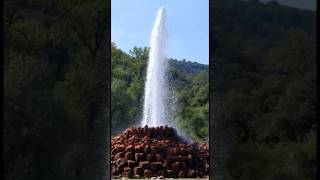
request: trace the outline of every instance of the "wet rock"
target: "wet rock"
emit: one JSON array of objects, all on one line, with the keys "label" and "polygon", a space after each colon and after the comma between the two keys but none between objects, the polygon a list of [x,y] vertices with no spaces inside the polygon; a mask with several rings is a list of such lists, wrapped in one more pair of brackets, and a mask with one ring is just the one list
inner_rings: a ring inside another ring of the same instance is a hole
[{"label": "wet rock", "polygon": [[124,153],[122,152],[120,152],[116,154],[114,158],[115,162],[116,161],[120,158],[124,158]]},{"label": "wet rock", "polygon": [[159,148],[156,146],[151,146],[151,153],[156,154],[158,153]]},{"label": "wet rock", "polygon": [[161,176],[166,177],[166,170],[160,170],[157,172],[157,176]]},{"label": "wet rock", "polygon": [[156,160],[158,162],[163,162],[163,158],[161,154],[155,154]]},{"label": "wet rock", "polygon": [[143,153],[135,153],[135,161],[138,162],[143,160]]},{"label": "wet rock", "polygon": [[117,175],[118,173],[117,172],[117,168],[114,166],[112,166],[111,174],[113,175]]},{"label": "wet rock", "polygon": [[125,157],[126,160],[133,160],[133,153],[131,152],[126,152]]},{"label": "wet rock", "polygon": [[125,152],[132,152],[133,150],[133,146],[132,145],[128,145],[125,150]]},{"label": "wet rock", "polygon": [[195,170],[189,169],[187,172],[187,178],[196,178],[197,176],[197,174]]},{"label": "wet rock", "polygon": [[136,179],[140,179],[142,177],[139,175],[133,175],[133,177],[131,178]]},{"label": "wet rock", "polygon": [[181,167],[185,172],[188,168],[187,163],[186,162],[182,162],[181,165]]},{"label": "wet rock", "polygon": [[167,170],[167,177],[170,178],[175,178],[176,176],[175,172],[172,170]]},{"label": "wet rock", "polygon": [[143,150],[144,153],[147,154],[151,153],[151,147],[148,145],[147,144]]},{"label": "wet rock", "polygon": [[124,167],[123,172],[127,172],[131,171],[131,168],[129,167]]},{"label": "wet rock", "polygon": [[162,163],[160,162],[153,162],[149,164],[150,170],[155,173],[162,169],[163,169]]},{"label": "wet rock", "polygon": [[209,145],[192,141],[191,142],[177,135],[177,131],[173,128],[168,126],[152,127],[144,126],[146,127],[130,128],[126,129],[123,133],[112,138],[111,143],[111,172],[113,177],[117,177],[121,176],[131,178],[153,177],[172,178],[187,178],[206,177],[209,173]]},{"label": "wet rock", "polygon": [[141,153],[142,152],[142,148],[141,145],[136,145],[134,149],[135,149],[135,153]]},{"label": "wet rock", "polygon": [[162,165],[164,170],[166,170],[170,168],[169,165],[169,163],[165,161],[165,163],[164,161]]},{"label": "wet rock", "polygon": [[131,178],[133,174],[132,173],[131,171],[126,171],[128,172],[124,172],[123,171],[122,176],[125,177]]},{"label": "wet rock", "polygon": [[143,169],[140,167],[134,167],[134,175],[138,175],[141,176],[143,172]]},{"label": "wet rock", "polygon": [[149,161],[143,161],[139,162],[139,167],[141,167],[143,169],[148,169],[149,167]]},{"label": "wet rock", "polygon": [[181,178],[185,178],[186,176],[186,175],[185,171],[181,171],[178,173],[178,177]]},{"label": "wet rock", "polygon": [[175,162],[171,163],[171,168],[175,173],[176,174],[180,172],[181,168],[181,162]]},{"label": "wet rock", "polygon": [[148,178],[152,176],[153,174],[152,173],[149,169],[145,169],[144,172],[144,177],[148,177]]},{"label": "wet rock", "polygon": [[118,166],[127,162],[126,159],[122,158],[119,158],[116,162],[117,167]]},{"label": "wet rock", "polygon": [[204,174],[201,170],[199,173],[198,171],[198,177],[203,178]]},{"label": "wet rock", "polygon": [[129,166],[132,170],[135,166],[135,161],[131,160],[128,160],[127,162],[128,164],[128,168]]},{"label": "wet rock", "polygon": [[156,159],[155,155],[156,154],[150,153],[146,155],[146,160],[150,162],[154,162]]}]

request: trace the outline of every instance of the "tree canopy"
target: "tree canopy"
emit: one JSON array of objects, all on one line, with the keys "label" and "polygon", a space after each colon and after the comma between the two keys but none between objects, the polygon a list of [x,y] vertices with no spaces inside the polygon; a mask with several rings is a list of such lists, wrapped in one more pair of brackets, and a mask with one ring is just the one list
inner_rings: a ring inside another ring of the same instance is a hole
[{"label": "tree canopy", "polygon": [[6,0],[4,4],[4,95],[4,141],[5,179],[33,179],[87,179],[106,178],[107,173],[106,152],[108,145],[109,115],[107,110],[109,106],[108,86],[110,60],[109,56],[110,8],[109,3],[105,1],[91,1],[39,0],[26,1],[16,0],[12,1]]},{"label": "tree canopy", "polygon": [[[210,24],[213,29],[210,50],[213,54],[210,60],[210,79],[212,83],[212,93],[210,101],[213,105],[211,111],[213,131],[213,144],[218,150],[213,151],[212,156],[216,157],[214,164],[222,168],[215,171],[226,179],[316,179],[316,138],[315,134],[317,126],[316,111],[317,96],[316,91],[316,17],[315,12],[286,7],[275,3],[264,4],[257,1],[215,0],[210,10],[214,14]],[[224,151],[218,149],[225,147]]]},{"label": "tree canopy", "polygon": [[[202,140],[208,137],[208,122],[209,118],[208,99],[209,87],[208,70],[208,66],[193,62],[181,61],[174,59],[169,59],[169,63],[167,73],[169,89],[170,102],[169,106],[171,119],[168,121],[183,131],[180,132],[191,138],[198,140]],[[146,72],[149,50],[147,47],[143,48],[134,47],[128,54],[116,47],[115,42],[112,45],[112,64],[111,111],[112,115],[111,128],[114,133],[116,133],[130,126],[137,125],[139,126],[142,118],[144,91]],[[194,131],[199,133],[189,133]]]}]

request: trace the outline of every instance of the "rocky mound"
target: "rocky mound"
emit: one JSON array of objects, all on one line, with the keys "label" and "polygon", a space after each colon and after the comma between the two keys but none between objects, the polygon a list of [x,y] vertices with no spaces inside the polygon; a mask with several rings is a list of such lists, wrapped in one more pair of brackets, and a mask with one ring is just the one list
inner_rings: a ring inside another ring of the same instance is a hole
[{"label": "rocky mound", "polygon": [[129,128],[122,133],[111,139],[111,158],[112,174],[113,178],[117,177],[142,178],[156,177],[165,178],[190,178],[203,177],[209,175],[209,152],[208,145],[190,141],[179,136],[174,128],[166,126],[152,127],[145,126],[144,128],[139,127],[137,128]]}]

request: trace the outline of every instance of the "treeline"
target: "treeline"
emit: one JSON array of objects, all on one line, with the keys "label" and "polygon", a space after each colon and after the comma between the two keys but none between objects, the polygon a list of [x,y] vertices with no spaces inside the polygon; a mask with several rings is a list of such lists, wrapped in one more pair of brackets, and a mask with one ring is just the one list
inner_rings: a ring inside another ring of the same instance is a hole
[{"label": "treeline", "polygon": [[[168,120],[174,125],[180,128],[181,132],[191,138],[201,140],[208,138],[209,109],[208,100],[209,87],[208,70],[208,66],[193,62],[183,60],[182,62],[175,59],[169,59],[168,71],[167,74],[171,100],[169,105],[169,109],[172,119]],[[144,92],[144,87],[149,49],[135,47],[128,53],[124,52],[113,43],[112,46],[112,67],[111,106],[111,112],[112,116],[111,127],[112,131],[116,133],[130,126],[139,125],[142,117]]]},{"label": "treeline", "polygon": [[3,125],[4,147],[3,151],[4,163],[4,176],[6,180],[69,179],[105,179],[108,174],[107,149],[109,145],[108,141],[109,119],[109,100],[108,91],[110,87],[108,83],[110,62],[109,53],[110,6],[108,2],[99,0],[87,1],[51,0],[34,0],[30,1],[16,0],[4,0],[4,52],[3,57],[4,85],[3,100],[4,120]]},{"label": "treeline", "polygon": [[172,58],[169,62],[169,67],[168,71],[170,95],[171,101],[169,106],[169,110],[172,117],[173,124],[179,129],[181,134],[192,139],[202,141],[207,141],[209,137],[209,69],[208,65],[199,64],[199,63],[182,60],[183,61],[178,61]]},{"label": "treeline", "polygon": [[213,105],[211,109],[211,120],[213,128],[214,148],[212,155],[216,157],[214,167],[215,177],[225,179],[280,179],[285,180],[316,179],[316,131],[317,127],[316,110],[317,96],[316,89],[316,16],[315,12],[282,6],[274,2],[264,4],[254,0],[250,1],[226,0],[215,0],[210,8],[213,16],[210,23],[213,28],[210,50],[213,54],[210,60],[211,75],[210,79],[212,83],[211,90],[212,94],[210,100]]}]

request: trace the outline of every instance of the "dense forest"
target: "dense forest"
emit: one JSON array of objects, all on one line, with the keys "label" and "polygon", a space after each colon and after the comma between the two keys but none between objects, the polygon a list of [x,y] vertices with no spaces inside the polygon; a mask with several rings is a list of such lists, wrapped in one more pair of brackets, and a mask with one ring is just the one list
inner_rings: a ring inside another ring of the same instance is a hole
[{"label": "dense forest", "polygon": [[211,123],[213,130],[212,138],[213,148],[210,154],[216,159],[212,162],[215,179],[232,179],[236,180],[249,179],[279,179],[283,180],[316,179],[316,131],[317,127],[316,110],[317,97],[316,90],[316,12],[304,10],[279,5],[276,1],[263,4],[256,0],[245,1],[233,0],[216,0],[211,3],[210,11],[211,15],[210,23],[211,29],[210,52],[213,52],[210,61],[210,81]]},{"label": "dense forest", "polygon": [[4,163],[4,177],[8,180],[55,180],[60,179],[73,180],[107,179],[108,171],[107,151],[109,144],[108,132],[109,128],[109,112],[110,104],[109,93],[110,41],[110,3],[102,0],[85,1],[81,0],[34,0],[30,1],[18,0],[4,0],[4,32],[3,36],[4,44],[3,62],[4,80],[3,102],[4,118],[3,125],[4,147],[3,151]]},{"label": "dense forest", "polygon": [[[169,108],[171,119],[169,120],[174,126],[179,127],[182,133],[193,139],[200,140],[204,140],[208,138],[209,126],[209,106],[208,102],[209,88],[209,79],[208,66],[197,63],[184,60],[180,61],[173,59],[169,59],[167,74],[170,100]],[[130,126],[139,125],[142,118],[144,86],[149,50],[147,47],[143,48],[134,47],[128,54],[119,49],[114,42],[112,45],[112,63],[111,76],[112,80],[111,89],[111,112],[112,116],[111,127],[112,132],[117,133]]]}]

